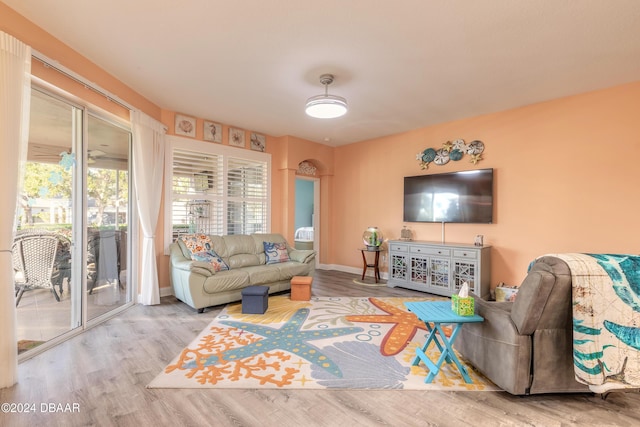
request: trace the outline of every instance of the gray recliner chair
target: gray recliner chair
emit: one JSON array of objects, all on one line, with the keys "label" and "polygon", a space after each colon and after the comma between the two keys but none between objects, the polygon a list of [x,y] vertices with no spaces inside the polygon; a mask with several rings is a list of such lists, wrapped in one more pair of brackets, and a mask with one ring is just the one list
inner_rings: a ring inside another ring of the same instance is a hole
[{"label": "gray recliner chair", "polygon": [[485,318],[483,323],[465,323],[453,347],[475,367],[499,387],[512,394],[517,395],[548,393],[589,392],[588,386],[575,381],[573,361],[572,316],[572,290],[570,269],[564,261],[556,257],[547,256],[537,259],[520,286],[515,302],[489,302],[476,297],[476,313]]}]

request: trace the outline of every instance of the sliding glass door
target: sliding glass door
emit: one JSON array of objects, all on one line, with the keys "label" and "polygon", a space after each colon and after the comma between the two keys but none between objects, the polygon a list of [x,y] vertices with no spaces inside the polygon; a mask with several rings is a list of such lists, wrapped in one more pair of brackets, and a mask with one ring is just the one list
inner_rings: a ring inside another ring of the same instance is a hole
[{"label": "sliding glass door", "polygon": [[89,114],[88,121],[88,150],[86,176],[87,208],[86,212],[87,222],[86,232],[87,246],[87,313],[89,321],[131,301],[131,294],[128,289],[127,268],[129,185],[129,160],[130,132],[114,124]]},{"label": "sliding glass door", "polygon": [[89,322],[103,318],[132,300],[127,274],[129,203],[129,173],[130,131],[113,119],[66,98],[35,87],[32,91],[29,143],[19,206],[16,215],[17,230],[12,250],[18,324],[17,329],[19,354],[49,342],[59,340],[66,334],[83,327]]},{"label": "sliding glass door", "polygon": [[12,249],[18,325],[18,352],[23,352],[81,326],[80,291],[72,271],[77,258],[73,243],[74,237],[74,206],[80,199],[74,183],[77,177],[77,161],[81,138],[83,111],[75,105],[39,91],[32,90],[30,134],[27,156],[17,215],[17,230]]}]

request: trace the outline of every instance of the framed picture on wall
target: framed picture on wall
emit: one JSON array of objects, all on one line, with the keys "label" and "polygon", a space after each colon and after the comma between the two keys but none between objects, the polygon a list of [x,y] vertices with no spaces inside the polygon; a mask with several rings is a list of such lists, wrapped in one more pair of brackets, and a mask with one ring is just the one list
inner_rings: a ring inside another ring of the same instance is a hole
[{"label": "framed picture on wall", "polygon": [[205,141],[210,141],[218,143],[222,143],[222,125],[220,124],[205,120],[203,127],[203,135]]},{"label": "framed picture on wall", "polygon": [[264,152],[266,148],[266,139],[264,135],[257,134],[252,132],[250,136],[250,148],[257,151]]},{"label": "framed picture on wall", "polygon": [[196,118],[187,116],[180,114],[175,114],[175,135],[181,135],[195,138],[196,134]]},{"label": "framed picture on wall", "polygon": [[229,128],[229,145],[231,146],[244,148],[245,146],[245,134],[244,130],[233,128]]}]

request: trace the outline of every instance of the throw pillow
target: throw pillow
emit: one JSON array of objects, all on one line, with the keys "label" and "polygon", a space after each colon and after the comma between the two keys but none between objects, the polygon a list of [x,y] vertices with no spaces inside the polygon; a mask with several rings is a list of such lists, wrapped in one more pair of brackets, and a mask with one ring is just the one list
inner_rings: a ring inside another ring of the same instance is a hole
[{"label": "throw pillow", "polygon": [[210,249],[210,250],[201,251],[201,252],[192,253],[191,259],[195,261],[199,261],[209,263],[211,264],[216,272],[225,270],[229,270],[229,267],[219,255],[214,251]]},{"label": "throw pillow", "polygon": [[263,242],[266,258],[266,264],[272,264],[277,263],[286,262],[290,260],[287,250],[286,243]]},{"label": "throw pillow", "polygon": [[229,266],[224,261],[212,248],[212,243],[210,237],[204,234],[192,234],[181,236],[181,239],[184,243],[191,253],[191,259],[195,261],[200,261],[209,263],[213,266],[215,271],[229,270]]},{"label": "throw pillow", "polygon": [[180,237],[192,254],[204,251],[211,249],[211,241],[208,235],[202,234],[188,234]]},{"label": "throw pillow", "polygon": [[495,290],[495,296],[497,302],[514,302],[517,296],[519,288],[517,287],[502,286],[498,286]]}]

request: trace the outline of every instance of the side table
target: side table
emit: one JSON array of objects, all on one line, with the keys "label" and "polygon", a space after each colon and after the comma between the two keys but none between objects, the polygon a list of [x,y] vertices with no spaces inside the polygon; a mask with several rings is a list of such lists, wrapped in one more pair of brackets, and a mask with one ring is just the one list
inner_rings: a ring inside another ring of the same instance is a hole
[{"label": "side table", "polygon": [[[378,283],[380,279],[379,262],[379,257],[381,250],[379,246],[375,249],[360,248],[362,255],[363,263],[363,267],[362,280],[364,280],[366,271],[368,267],[374,268],[374,273],[375,283]],[[373,263],[369,263],[366,258],[366,254],[371,252],[375,253],[375,257]]]},{"label": "side table", "polygon": [[[425,302],[406,302],[404,303],[408,310],[412,312],[422,321],[424,321],[429,332],[428,338],[422,349],[416,347],[416,356],[412,364],[414,366],[418,366],[421,359],[429,369],[429,373],[425,379],[425,383],[431,383],[437,374],[445,360],[449,363],[453,362],[461,373],[466,383],[473,383],[470,377],[465,366],[461,364],[454,351],[452,346],[461,328],[464,323],[479,322],[484,322],[483,318],[475,313],[473,316],[460,316],[454,313],[451,309],[451,303],[448,301],[427,301]],[[436,363],[428,358],[426,351],[432,340],[435,342],[441,354]],[[443,324],[452,324],[454,327],[450,337],[447,338],[441,326]]]}]

